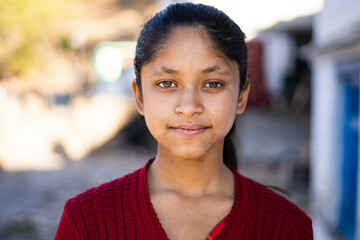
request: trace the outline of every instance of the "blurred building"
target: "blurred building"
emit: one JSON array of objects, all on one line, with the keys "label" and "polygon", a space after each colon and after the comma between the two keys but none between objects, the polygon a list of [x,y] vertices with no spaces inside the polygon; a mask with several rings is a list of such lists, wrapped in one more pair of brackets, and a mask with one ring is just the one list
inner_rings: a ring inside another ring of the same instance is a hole
[{"label": "blurred building", "polygon": [[280,22],[270,28],[261,31],[256,39],[250,41],[248,45],[249,51],[249,71],[250,75],[257,71],[252,70],[250,64],[255,65],[251,62],[254,49],[254,43],[262,43],[262,55],[261,59],[256,66],[260,66],[263,70],[264,79],[261,84],[266,96],[272,107],[282,110],[292,109],[298,112],[303,112],[309,109],[310,99],[310,68],[307,59],[304,59],[303,55],[300,49],[311,42],[312,36],[312,29],[313,15],[296,18],[290,21]]},{"label": "blurred building", "polygon": [[266,107],[269,105],[267,93],[264,83],[263,56],[264,58],[263,51],[264,45],[262,41],[255,39],[247,42],[248,54],[248,76],[250,80],[250,91],[248,101],[248,106],[259,107]]},{"label": "blurred building", "polygon": [[311,57],[313,74],[312,79],[312,118],[311,141],[311,179],[314,215],[318,218],[331,230],[348,239],[360,239],[360,228],[359,153],[359,92],[360,70],[360,2],[356,0],[325,0],[323,10],[315,17],[314,26],[314,40],[311,47],[305,49]]}]

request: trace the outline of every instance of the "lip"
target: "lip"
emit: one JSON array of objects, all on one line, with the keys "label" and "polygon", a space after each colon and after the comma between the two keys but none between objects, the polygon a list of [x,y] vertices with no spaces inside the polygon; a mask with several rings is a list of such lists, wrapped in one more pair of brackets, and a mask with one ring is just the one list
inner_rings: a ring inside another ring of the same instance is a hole
[{"label": "lip", "polygon": [[209,127],[204,125],[198,124],[180,124],[182,125],[178,125],[170,127],[174,132],[184,137],[193,137],[201,134],[206,131]]}]

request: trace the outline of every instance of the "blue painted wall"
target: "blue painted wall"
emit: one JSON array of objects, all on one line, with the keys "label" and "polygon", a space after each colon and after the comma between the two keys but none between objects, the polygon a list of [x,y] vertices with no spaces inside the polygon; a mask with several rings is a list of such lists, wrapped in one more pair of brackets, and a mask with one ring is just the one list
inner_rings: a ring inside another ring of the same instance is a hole
[{"label": "blue painted wall", "polygon": [[343,235],[345,235],[346,239],[355,239],[356,217],[357,193],[358,166],[359,158],[358,154],[359,138],[358,122],[359,120],[359,91],[360,71],[359,66],[344,72],[340,75],[341,80],[344,84],[344,111],[343,134],[344,141],[343,142],[343,147],[344,151],[343,154],[342,177],[342,192],[338,228]]}]

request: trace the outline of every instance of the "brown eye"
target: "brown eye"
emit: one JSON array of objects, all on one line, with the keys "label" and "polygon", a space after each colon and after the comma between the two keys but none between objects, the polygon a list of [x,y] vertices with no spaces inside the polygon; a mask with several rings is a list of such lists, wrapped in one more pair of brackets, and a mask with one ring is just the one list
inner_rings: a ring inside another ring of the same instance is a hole
[{"label": "brown eye", "polygon": [[222,86],[222,84],[218,82],[210,82],[206,84],[205,87],[212,88],[218,88]]},{"label": "brown eye", "polygon": [[163,88],[168,88],[175,87],[175,84],[170,81],[162,81],[164,82],[160,82],[158,85]]}]

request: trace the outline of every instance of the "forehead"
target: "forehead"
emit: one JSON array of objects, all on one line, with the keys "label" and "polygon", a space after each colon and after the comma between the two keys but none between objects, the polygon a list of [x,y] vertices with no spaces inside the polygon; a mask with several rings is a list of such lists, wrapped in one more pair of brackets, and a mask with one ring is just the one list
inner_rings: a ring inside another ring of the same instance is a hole
[{"label": "forehead", "polygon": [[219,57],[227,58],[219,48],[215,44],[211,39],[203,26],[199,25],[194,27],[182,26],[176,27],[172,30],[167,38],[164,42],[158,49],[157,53],[155,56],[161,53],[170,49],[174,46],[179,47],[179,45],[184,47],[192,43],[192,47],[197,47],[192,50],[205,50]]},{"label": "forehead", "polygon": [[230,69],[232,71],[236,71],[238,67],[236,62],[229,59],[218,49],[209,37],[205,30],[201,25],[196,27],[178,27],[172,30],[165,42],[159,46],[154,56],[149,63],[144,66],[146,69],[146,65],[151,65],[151,69],[163,67],[164,63],[168,67],[173,68],[177,68],[189,70],[197,68],[202,69],[208,68],[212,66],[216,66],[222,70]]}]

